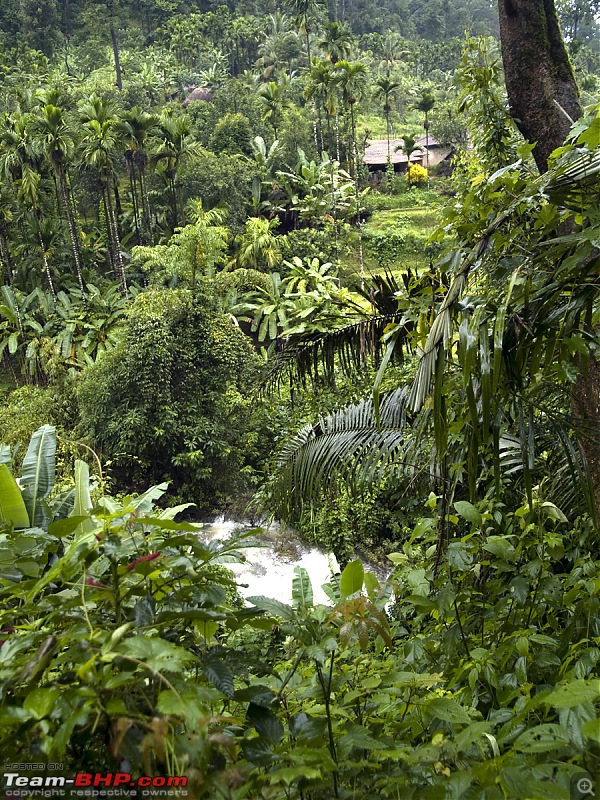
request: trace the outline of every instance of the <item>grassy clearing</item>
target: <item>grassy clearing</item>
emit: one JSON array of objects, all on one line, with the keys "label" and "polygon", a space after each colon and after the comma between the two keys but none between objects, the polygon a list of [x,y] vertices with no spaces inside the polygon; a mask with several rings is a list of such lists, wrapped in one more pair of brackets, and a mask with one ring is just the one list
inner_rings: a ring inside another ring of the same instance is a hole
[{"label": "grassy clearing", "polygon": [[[368,196],[368,205],[371,215],[363,227],[363,253],[366,274],[377,274],[389,270],[397,276],[409,270],[413,271],[428,268],[431,256],[435,257],[435,247],[428,244],[429,237],[439,222],[437,209],[446,199],[437,191],[411,190],[398,195],[386,195],[374,192]],[[349,282],[356,282],[360,274],[358,250],[358,234],[354,230],[350,235],[348,255],[344,258],[342,271]]]}]

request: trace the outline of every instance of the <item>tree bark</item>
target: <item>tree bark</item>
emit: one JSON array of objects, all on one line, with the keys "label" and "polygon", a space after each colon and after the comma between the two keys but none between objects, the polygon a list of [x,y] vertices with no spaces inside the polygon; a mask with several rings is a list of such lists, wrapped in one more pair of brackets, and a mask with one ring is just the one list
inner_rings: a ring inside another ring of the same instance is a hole
[{"label": "tree bark", "polygon": [[[500,33],[506,85],[512,115],[526,139],[537,142],[533,154],[540,173],[547,171],[549,154],[563,144],[571,125],[582,113],[578,89],[558,23],[554,0],[499,0]],[[586,458],[593,490],[597,521],[600,520],[600,367],[592,351],[578,361],[579,372],[571,402],[572,413],[579,424],[578,436]]]},{"label": "tree bark", "polygon": [[581,114],[579,95],[572,68],[560,30],[554,0],[498,0],[501,43],[506,85],[511,113],[526,140],[537,143],[533,155],[540,172],[546,172],[549,154],[563,143],[571,125],[569,118],[575,121]]},{"label": "tree bark", "polygon": [[86,306],[86,294],[83,280],[82,269],[82,259],[79,244],[79,235],[73,211],[71,194],[67,179],[66,172],[63,163],[57,162],[57,168],[59,180],[68,226],[76,268],[77,277],[81,292],[83,305]]},{"label": "tree bark", "polygon": [[585,358],[578,358],[579,372],[572,400],[572,412],[579,425],[578,435],[587,463],[592,486],[597,517],[600,521],[600,370],[597,360],[590,354]]}]

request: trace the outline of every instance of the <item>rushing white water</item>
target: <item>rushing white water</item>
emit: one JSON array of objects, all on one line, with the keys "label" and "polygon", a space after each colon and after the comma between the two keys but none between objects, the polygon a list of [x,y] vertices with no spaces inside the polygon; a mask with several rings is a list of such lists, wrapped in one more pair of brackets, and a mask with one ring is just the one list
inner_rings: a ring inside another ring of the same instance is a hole
[{"label": "rushing white water", "polygon": [[[292,601],[292,583],[295,567],[300,566],[306,569],[311,579],[315,603],[330,603],[321,586],[329,581],[331,574],[339,572],[339,567],[334,556],[314,547],[309,546],[292,532],[275,524],[262,529],[255,539],[261,546],[240,548],[246,559],[245,563],[226,564],[237,576],[240,593],[243,597],[262,595],[288,603]],[[235,534],[248,527],[219,517],[215,522],[204,524],[200,536],[206,541],[215,540],[227,541]]]}]

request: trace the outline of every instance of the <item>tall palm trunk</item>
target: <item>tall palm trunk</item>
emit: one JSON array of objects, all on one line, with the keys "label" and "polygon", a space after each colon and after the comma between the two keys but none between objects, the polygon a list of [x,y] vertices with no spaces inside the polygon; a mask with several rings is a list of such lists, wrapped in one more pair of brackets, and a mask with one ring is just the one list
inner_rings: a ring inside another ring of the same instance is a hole
[{"label": "tall palm trunk", "polygon": [[128,298],[128,291],[122,254],[121,245],[116,218],[114,209],[110,201],[110,189],[106,187],[108,223],[111,230],[113,247],[113,261],[115,271],[119,278],[124,296]]},{"label": "tall palm trunk", "polygon": [[387,157],[388,165],[391,161],[391,155],[390,132],[390,128],[389,115],[390,109],[388,101],[387,102],[387,98],[384,109],[386,119],[387,139]]},{"label": "tall palm trunk", "polygon": [[[425,115],[425,124],[424,124],[426,135],[426,159],[427,181],[427,185],[428,191],[430,188],[429,165],[429,128],[428,113],[426,110]],[[409,168],[410,164],[408,164],[407,169]]]},{"label": "tall palm trunk", "polygon": [[360,208],[360,187],[359,183],[360,179],[358,161],[358,151],[356,137],[354,110],[354,104],[350,102],[351,131],[354,166],[355,188],[357,221],[357,225],[359,248],[359,259],[361,282],[361,289],[364,290],[365,279],[364,268],[364,260],[362,234],[362,230]]},{"label": "tall palm trunk", "polygon": [[81,291],[83,304],[86,305],[86,294],[84,286],[82,271],[82,258],[79,243],[79,239],[77,227],[73,212],[71,193],[67,180],[66,171],[62,162],[57,162],[57,170],[61,192],[67,220],[79,286]]},{"label": "tall palm trunk", "polygon": [[[339,245],[338,238],[339,240],[337,213],[337,204],[334,181],[334,176],[333,159],[330,153],[329,161],[330,167],[331,200],[334,224],[335,247],[336,259],[339,255]],[[328,134],[329,141],[331,142],[332,131],[331,130],[331,115],[326,111],[327,118]]]},{"label": "tall palm trunk", "polygon": [[154,245],[154,231],[150,206],[149,198],[146,181],[145,165],[142,162],[139,167],[139,177],[142,200],[142,218],[143,224],[150,237],[151,244]]},{"label": "tall palm trunk", "polygon": [[45,246],[41,232],[38,224],[38,241],[40,245],[42,258],[43,269],[46,276],[51,295],[54,308],[56,308],[56,293],[47,256]]},{"label": "tall palm trunk", "polygon": [[[171,194],[172,194],[173,226],[174,228],[178,227],[179,222],[178,205],[177,191],[175,177],[175,173],[168,176],[170,184]],[[275,133],[275,138],[277,138],[277,129],[273,125]]]},{"label": "tall palm trunk", "polygon": [[322,108],[319,104],[318,109],[318,128],[320,147],[318,152],[322,153],[324,149],[323,123],[322,114]]},{"label": "tall palm trunk", "polygon": [[126,163],[130,186],[130,190],[134,219],[134,223],[136,234],[136,239],[138,243],[141,243],[141,235],[139,213],[139,207],[136,172],[135,169],[135,165],[131,156],[126,157]]}]

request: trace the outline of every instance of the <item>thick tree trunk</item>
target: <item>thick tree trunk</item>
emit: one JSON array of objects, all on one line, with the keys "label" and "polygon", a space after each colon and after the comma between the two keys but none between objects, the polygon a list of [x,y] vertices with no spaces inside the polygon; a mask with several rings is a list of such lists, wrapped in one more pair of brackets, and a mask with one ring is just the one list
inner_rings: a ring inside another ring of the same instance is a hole
[{"label": "thick tree trunk", "polygon": [[[540,172],[546,172],[549,154],[563,143],[571,125],[582,113],[577,86],[558,23],[554,0],[499,0],[500,33],[506,84],[511,112],[520,130],[529,141],[537,142],[533,154]],[[600,521],[600,366],[591,351],[586,357],[579,360],[579,372],[571,405],[573,414],[578,421],[580,429],[579,437],[587,462],[592,483],[597,517]]]},{"label": "thick tree trunk", "polygon": [[579,359],[579,366],[580,370],[572,400],[572,411],[581,428],[578,432],[581,445],[586,457],[594,495],[594,501],[598,518],[600,521],[600,368],[596,359],[591,354],[586,358]]},{"label": "thick tree trunk", "polygon": [[541,172],[546,171],[548,158],[551,152],[563,143],[570,127],[569,117],[575,121],[581,114],[578,89],[559,26],[554,0],[498,0],[502,53],[507,91],[512,115],[525,138],[537,144],[533,152],[536,163]]}]

